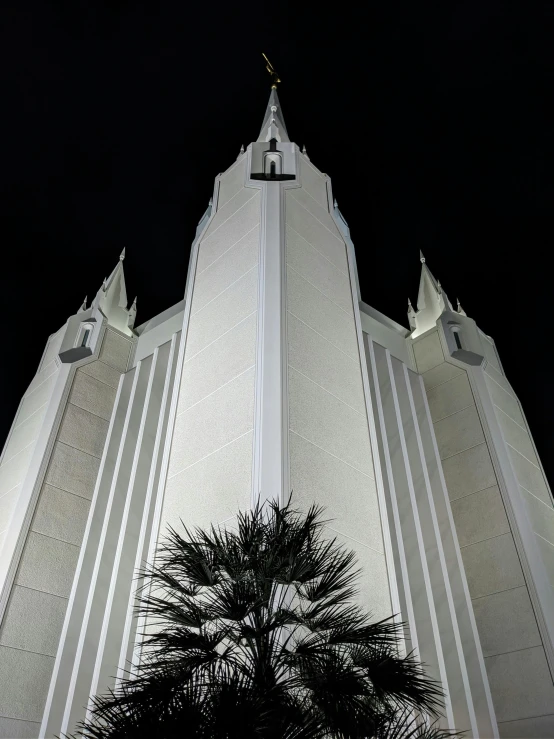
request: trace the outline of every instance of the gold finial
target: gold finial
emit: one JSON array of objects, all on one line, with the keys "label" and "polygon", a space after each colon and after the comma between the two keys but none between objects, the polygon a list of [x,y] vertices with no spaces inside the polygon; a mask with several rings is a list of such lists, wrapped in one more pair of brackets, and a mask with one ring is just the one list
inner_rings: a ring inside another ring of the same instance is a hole
[{"label": "gold finial", "polygon": [[272,78],[272,89],[277,89],[277,84],[281,82],[281,81],[275,70],[273,66],[265,54],[262,51],[262,55],[266,62],[266,68],[268,72]]}]

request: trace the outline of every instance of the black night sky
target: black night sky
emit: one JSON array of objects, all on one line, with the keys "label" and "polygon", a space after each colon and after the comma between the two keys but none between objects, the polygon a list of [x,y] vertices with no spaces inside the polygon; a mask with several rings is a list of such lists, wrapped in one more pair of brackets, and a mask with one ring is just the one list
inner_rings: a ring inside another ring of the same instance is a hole
[{"label": "black night sky", "polygon": [[364,301],[407,326],[406,298],[417,299],[420,247],[452,300],[459,297],[466,312],[495,339],[507,374],[520,397],[549,477],[554,480],[554,395],[551,388],[551,246],[554,235],[554,3],[469,0],[441,3],[208,3],[75,0],[64,2],[9,0],[3,4],[0,27],[1,116],[0,205],[2,339],[0,444],[6,437],[20,398],[35,372],[47,337],[78,309],[86,293],[90,300],[127,246],[125,266],[129,298],[139,295],[137,325],[183,298],[190,241],[212,193],[213,178],[236,159],[240,146],[257,138],[270,89],[260,52],[268,54],[283,80],[279,93],[290,138],[306,148],[314,164],[332,177],[334,192],[355,242]]}]

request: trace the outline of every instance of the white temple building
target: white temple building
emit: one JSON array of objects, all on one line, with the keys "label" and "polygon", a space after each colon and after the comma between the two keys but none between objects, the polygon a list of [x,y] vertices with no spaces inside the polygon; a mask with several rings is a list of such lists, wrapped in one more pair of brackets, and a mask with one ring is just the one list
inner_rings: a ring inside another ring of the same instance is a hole
[{"label": "white temple building", "polygon": [[361,301],[353,242],[332,194],[331,182],[288,137],[276,91],[272,91],[259,136],[215,182],[211,203],[199,224],[192,250],[183,301],[135,328],[136,302],[128,310],[122,257],[89,306],[85,303],[47,342],[37,373],[22,399],[0,461],[0,737],[18,739],[70,734],[85,716],[91,695],[113,688],[125,669],[141,660],[135,613],[136,570],[152,557],[168,526],[231,523],[236,513],[261,499],[291,499],[299,507],[322,503],[332,521],[328,532],[356,551],[363,573],[360,600],[376,619],[395,614],[407,623],[406,650],[414,650],[445,690],[444,725],[466,732],[465,737],[554,737],[554,503],[520,404],[504,372],[493,341],[459,306],[455,309],[423,259],[417,309],[409,305],[409,330]]}]

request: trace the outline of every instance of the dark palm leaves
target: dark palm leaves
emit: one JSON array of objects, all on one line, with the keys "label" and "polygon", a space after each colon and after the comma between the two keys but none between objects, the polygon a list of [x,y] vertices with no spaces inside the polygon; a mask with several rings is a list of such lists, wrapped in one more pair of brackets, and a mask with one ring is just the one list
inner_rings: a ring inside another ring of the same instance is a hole
[{"label": "dark palm leaves", "polygon": [[352,601],[357,576],[354,555],[322,537],[322,510],[314,506],[304,515],[288,507],[270,506],[239,515],[237,530],[185,531],[184,537],[171,529],[152,570],[144,574],[150,590],[140,610],[159,629],[146,638],[140,672],[127,680],[115,694],[97,699],[91,722],[80,727],[80,736],[90,739],[200,737],[204,739],[321,739],[386,738],[439,739],[449,734],[427,727],[417,716],[438,715],[442,697],[435,684],[426,679],[417,661],[398,655],[399,625],[388,619],[374,624]]}]

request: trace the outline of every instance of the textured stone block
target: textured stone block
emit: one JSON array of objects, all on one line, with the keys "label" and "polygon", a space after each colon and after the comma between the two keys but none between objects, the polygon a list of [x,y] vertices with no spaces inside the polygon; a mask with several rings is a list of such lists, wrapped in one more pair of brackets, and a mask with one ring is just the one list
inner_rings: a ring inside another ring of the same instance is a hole
[{"label": "textured stone block", "polygon": [[526,505],[526,509],[534,531],[549,542],[554,546],[554,510],[532,495],[525,490],[521,489],[521,493]]},{"label": "textured stone block", "polygon": [[0,468],[0,496],[4,495],[17,485],[21,483],[28,468],[30,459],[34,450],[34,445],[31,444],[3,464]]},{"label": "textured stone block", "polygon": [[4,463],[6,463],[30,444],[36,440],[41,428],[46,408],[46,406],[42,406],[39,410],[20,424],[16,425],[12,431],[4,455]]},{"label": "textured stone block", "polygon": [[491,378],[499,384],[503,389],[509,393],[515,398],[517,398],[516,394],[510,384],[506,377],[497,369],[489,363],[485,368],[485,373]]},{"label": "textured stone block", "polygon": [[291,368],[289,372],[290,429],[336,457],[364,473],[373,476],[372,457],[366,416],[355,411]]},{"label": "textured stone block", "polygon": [[79,547],[32,531],[28,535],[16,580],[19,585],[66,598],[69,597],[79,553]]},{"label": "textured stone block", "polygon": [[255,364],[256,356],[256,346],[257,312],[251,315],[211,344],[184,364],[183,369],[181,387],[178,404],[178,413],[184,411],[221,387]]},{"label": "textured stone block", "polygon": [[83,373],[91,376],[115,389],[118,388],[121,372],[113,367],[101,361],[94,361],[80,367],[77,373]]},{"label": "textured stone block", "polygon": [[336,529],[383,554],[384,552],[382,529],[375,481],[302,438],[291,431],[290,438],[290,464],[292,499],[293,505],[306,510],[314,503],[324,506],[326,510],[326,517],[333,519],[331,526]]},{"label": "textured stone block", "polygon": [[254,368],[238,377],[193,407],[179,415],[176,419],[169,468],[170,476],[197,462],[205,456],[214,452],[252,429],[254,408]]},{"label": "textured stone block", "polygon": [[435,331],[412,343],[418,372],[421,374],[443,363],[445,359],[438,332]]},{"label": "textured stone block", "polygon": [[326,390],[340,399],[361,413],[365,413],[365,399],[359,362],[346,355],[333,346],[319,334],[289,313],[287,330],[289,349],[289,364],[296,370],[307,376]]},{"label": "textured stone block", "polygon": [[218,296],[254,267],[258,263],[260,228],[255,227],[202,272],[197,272],[195,277],[192,306],[192,315]]},{"label": "textured stone block", "polygon": [[26,396],[32,393],[40,385],[47,379],[53,375],[57,374],[58,367],[53,359],[49,364],[43,366],[41,370],[36,373],[27,390],[25,394]]},{"label": "textured stone block", "polygon": [[526,428],[526,424],[518,400],[512,394],[508,392],[488,375],[485,373],[486,382],[494,404],[505,413],[520,425]]},{"label": "textured stone block", "polygon": [[475,404],[467,374],[462,374],[455,377],[445,383],[427,391],[427,396],[431,415],[433,422],[437,421]]},{"label": "textured stone block", "polygon": [[492,486],[496,484],[497,480],[486,443],[482,443],[448,458],[442,461],[443,469],[450,499],[454,500]]},{"label": "textured stone block", "polygon": [[348,274],[348,267],[345,244],[337,229],[333,225],[333,231],[329,230],[326,226],[314,217],[291,195],[291,191],[287,191],[285,211],[286,225],[295,231],[323,255],[344,272]]},{"label": "textured stone block", "polygon": [[108,428],[108,421],[68,402],[58,435],[59,441],[96,457],[100,458],[103,451]]},{"label": "textured stone block", "polygon": [[524,578],[512,535],[508,533],[477,543],[462,548],[461,552],[470,593],[472,599],[506,590],[524,585]]},{"label": "textured stone block", "polygon": [[520,426],[503,412],[499,410],[496,414],[502,431],[503,436],[506,442],[533,463],[539,467],[539,463],[528,431]]},{"label": "textured stone block", "polygon": [[3,646],[0,646],[0,716],[37,722],[41,721],[54,662],[52,657]]},{"label": "textured stone block", "polygon": [[444,362],[421,374],[426,390],[429,390],[446,382],[466,372],[463,369],[447,362]]},{"label": "textured stone block", "polygon": [[2,717],[0,715],[0,739],[35,739],[39,736],[40,726],[40,722],[34,722]]},{"label": "textured stone block", "polygon": [[252,431],[241,437],[185,470],[175,475],[168,480],[165,491],[162,518],[164,526],[171,525],[179,530],[181,518],[188,527],[205,526],[221,522],[250,506],[252,463]]},{"label": "textured stone block", "polygon": [[450,502],[454,519],[459,543],[462,547],[479,541],[510,532],[510,527],[500,492],[496,485],[490,488]]},{"label": "textured stone block", "polygon": [[47,345],[43,356],[41,362],[40,368],[42,369],[55,360],[59,352],[63,338],[66,329],[66,325],[64,325],[55,333],[50,336],[47,342]]},{"label": "textured stone block", "polygon": [[9,522],[11,518],[13,510],[16,504],[20,492],[21,486],[19,485],[0,497],[0,531],[5,531],[8,527]]},{"label": "textured stone block", "polygon": [[131,349],[132,345],[130,341],[110,330],[106,329],[103,339],[99,355],[99,360],[122,372],[126,371],[128,364]]},{"label": "textured stone block", "polygon": [[535,495],[552,508],[553,504],[552,497],[541,469],[527,459],[516,450],[509,447],[508,449],[516,476],[520,485]]},{"label": "textured stone block", "polygon": [[507,722],[499,722],[498,726],[499,730],[499,735],[501,739],[552,739],[554,736],[554,714],[542,716],[526,719]]},{"label": "textured stone block", "polygon": [[485,657],[541,645],[541,639],[529,595],[526,586],[516,588],[496,593],[473,600],[473,609],[478,629],[481,646]]},{"label": "textured stone block", "polygon": [[185,362],[189,360],[199,352],[256,311],[257,307],[258,274],[256,266],[230,287],[191,317],[186,342]]},{"label": "textured stone block", "polygon": [[441,459],[452,456],[484,442],[485,440],[480,420],[475,407],[471,406],[435,423],[434,428]]},{"label": "textured stone block", "polygon": [[33,414],[50,400],[53,387],[57,378],[57,372],[47,378],[30,393],[25,396],[20,407],[17,419],[18,424],[22,422]]},{"label": "textured stone block", "polygon": [[349,313],[353,311],[352,297],[349,276],[326,258],[298,234],[289,228],[286,233],[286,244],[287,264],[319,290],[332,301]]},{"label": "textured stone block", "polygon": [[54,447],[47,472],[45,482],[58,488],[76,494],[91,501],[99,468],[100,460],[96,457],[81,451],[58,441]]},{"label": "textured stone block", "polygon": [[327,203],[319,203],[303,188],[294,188],[286,193],[294,199],[333,234],[339,239],[342,240],[340,233],[334,221],[329,214]]},{"label": "textured stone block", "polygon": [[72,386],[69,398],[69,402],[102,418],[109,422],[115,399],[116,389],[104,383],[89,375],[82,373],[78,370],[75,375]]},{"label": "textured stone block", "polygon": [[201,272],[241,239],[260,222],[261,214],[261,203],[260,190],[245,188],[237,193],[233,198],[216,213],[200,245],[197,266],[197,271]]},{"label": "textured stone block", "polygon": [[81,545],[87,521],[90,507],[90,501],[84,498],[59,489],[45,483],[42,489],[32,525],[32,530],[57,539],[79,546]]},{"label": "textured stone block", "polygon": [[47,593],[15,585],[12,594],[0,632],[0,644],[45,655],[55,656],[57,649],[67,606],[67,599]]},{"label": "textured stone block", "polygon": [[547,715],[551,712],[554,705],[554,687],[542,646],[527,649],[489,657],[485,659],[497,720],[500,722]]},{"label": "textured stone block", "polygon": [[326,180],[310,163],[306,158],[300,156],[300,177],[302,186],[322,207],[327,207],[327,193]]},{"label": "textured stone block", "polygon": [[331,343],[354,359],[359,360],[359,354],[354,319],[353,315],[348,314],[340,308],[293,270],[288,267],[287,274],[287,287],[288,309],[294,316],[302,321],[319,333]]},{"label": "textured stone block", "polygon": [[244,187],[246,172],[246,167],[247,157],[243,156],[237,163],[233,165],[221,176],[217,206],[219,210]]}]

